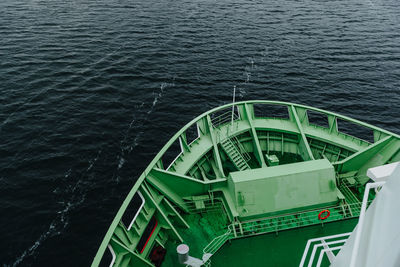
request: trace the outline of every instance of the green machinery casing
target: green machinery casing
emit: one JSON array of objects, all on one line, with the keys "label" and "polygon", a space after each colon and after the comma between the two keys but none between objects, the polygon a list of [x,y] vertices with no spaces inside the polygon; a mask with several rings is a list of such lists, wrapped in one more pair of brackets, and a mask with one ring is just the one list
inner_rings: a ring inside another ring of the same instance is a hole
[{"label": "green machinery casing", "polygon": [[240,217],[249,217],[263,215],[268,215],[290,210],[295,210],[299,208],[321,206],[337,202],[338,200],[335,177],[334,166],[326,159],[302,162],[285,165],[281,165],[270,167],[246,170],[246,171],[231,172],[228,178],[228,186],[230,194],[235,204]]}]

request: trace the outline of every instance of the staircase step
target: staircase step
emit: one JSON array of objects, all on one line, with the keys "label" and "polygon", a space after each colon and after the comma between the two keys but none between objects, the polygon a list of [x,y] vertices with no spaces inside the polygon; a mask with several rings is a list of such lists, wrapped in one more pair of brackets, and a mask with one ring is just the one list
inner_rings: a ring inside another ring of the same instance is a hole
[{"label": "staircase step", "polygon": [[238,170],[245,170],[250,168],[247,163],[241,152],[242,151],[239,151],[235,144],[229,139],[226,139],[221,142],[222,147],[227,154]]}]

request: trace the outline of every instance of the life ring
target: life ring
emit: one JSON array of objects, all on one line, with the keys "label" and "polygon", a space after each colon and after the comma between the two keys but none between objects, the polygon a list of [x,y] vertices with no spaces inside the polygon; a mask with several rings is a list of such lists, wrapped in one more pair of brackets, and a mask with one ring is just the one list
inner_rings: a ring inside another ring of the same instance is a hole
[{"label": "life ring", "polygon": [[[319,220],[323,220],[327,219],[330,215],[330,211],[326,209],[324,210],[322,210],[318,215]],[[321,216],[325,213],[327,214],[325,216]]]}]

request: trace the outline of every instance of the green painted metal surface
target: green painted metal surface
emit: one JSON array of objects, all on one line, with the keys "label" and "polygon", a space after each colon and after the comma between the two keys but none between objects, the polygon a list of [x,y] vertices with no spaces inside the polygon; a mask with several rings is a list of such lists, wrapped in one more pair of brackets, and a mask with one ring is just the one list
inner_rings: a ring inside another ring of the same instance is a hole
[{"label": "green painted metal surface", "polygon": [[[243,266],[258,266],[287,267],[298,266],[300,262],[307,240],[313,238],[332,235],[352,231],[358,220],[346,220],[341,222],[312,226],[299,229],[299,228],[289,231],[285,231],[256,236],[251,238],[238,239],[227,243],[211,258],[211,266],[219,267],[224,266],[240,267]],[[330,266],[324,262],[323,267]]]},{"label": "green painted metal surface", "polygon": [[246,158],[242,152],[241,151],[229,137],[221,142],[221,145],[231,161],[232,161],[236,168],[241,171],[245,170],[250,169],[250,167],[247,163],[247,161],[251,158],[249,157]]},{"label": "green painted metal surface", "polygon": [[264,216],[268,214],[273,214],[285,212],[295,209],[326,205],[338,202],[338,197],[336,191],[335,171],[332,165],[327,159],[321,159],[271,167],[261,168],[236,172],[231,172],[228,178],[228,186],[231,196],[234,201],[240,217]]},{"label": "green painted metal surface", "polygon": [[[323,209],[331,209],[331,216],[326,220],[336,222],[358,216],[360,196],[367,179],[365,175],[368,168],[400,160],[400,137],[383,129],[334,113],[302,105],[272,101],[248,101],[235,103],[233,121],[231,116],[232,104],[213,109],[192,120],[172,137],[143,172],[120,207],[105,236],[91,266],[97,266],[101,263],[107,265],[111,264],[102,262],[103,255],[111,250],[115,253],[114,266],[154,266],[150,257],[153,247],[160,246],[167,249],[167,255],[163,266],[177,266],[175,248],[178,243],[185,242],[191,247],[191,255],[201,258],[203,252],[209,250],[215,252],[229,240],[263,234],[285,230],[289,232],[299,228],[322,223],[318,219],[318,213]],[[372,135],[372,143],[361,138],[340,132],[338,119],[363,127]],[[144,250],[138,251],[137,246],[149,222],[154,216],[158,223]],[[255,113],[256,108],[268,110],[269,105],[279,105],[287,110],[288,118],[279,118],[273,114],[260,116]],[[124,214],[135,195],[140,193],[144,200],[143,207],[135,214]],[[308,119],[308,111],[326,116],[330,125],[325,127],[310,123]],[[179,143],[180,149],[172,162],[164,162],[164,154],[172,149],[174,143]],[[135,219],[130,230],[121,221],[122,215]],[[188,141],[190,127],[197,128],[198,136]],[[263,247],[268,250],[273,244]]]},{"label": "green painted metal surface", "polygon": [[268,166],[275,166],[279,165],[279,160],[277,156],[275,155],[273,155],[265,154],[266,159],[268,163]]}]

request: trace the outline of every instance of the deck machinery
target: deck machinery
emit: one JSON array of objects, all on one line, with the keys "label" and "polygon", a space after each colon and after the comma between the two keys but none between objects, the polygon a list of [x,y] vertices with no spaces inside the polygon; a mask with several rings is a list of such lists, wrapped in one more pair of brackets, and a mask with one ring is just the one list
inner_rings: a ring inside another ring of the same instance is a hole
[{"label": "deck machinery", "polygon": [[[91,266],[180,266],[177,250],[177,246],[183,243],[188,246],[190,257],[197,261],[198,266],[297,266],[301,258],[305,242],[313,236],[328,235],[353,229],[360,211],[364,188],[369,179],[366,174],[368,168],[400,160],[400,140],[398,135],[371,125],[338,114],[307,106],[275,101],[247,101],[226,105],[210,110],[191,121],[171,138],[136,181],[111,224]],[[374,192],[370,191],[370,200],[374,199]]]}]

